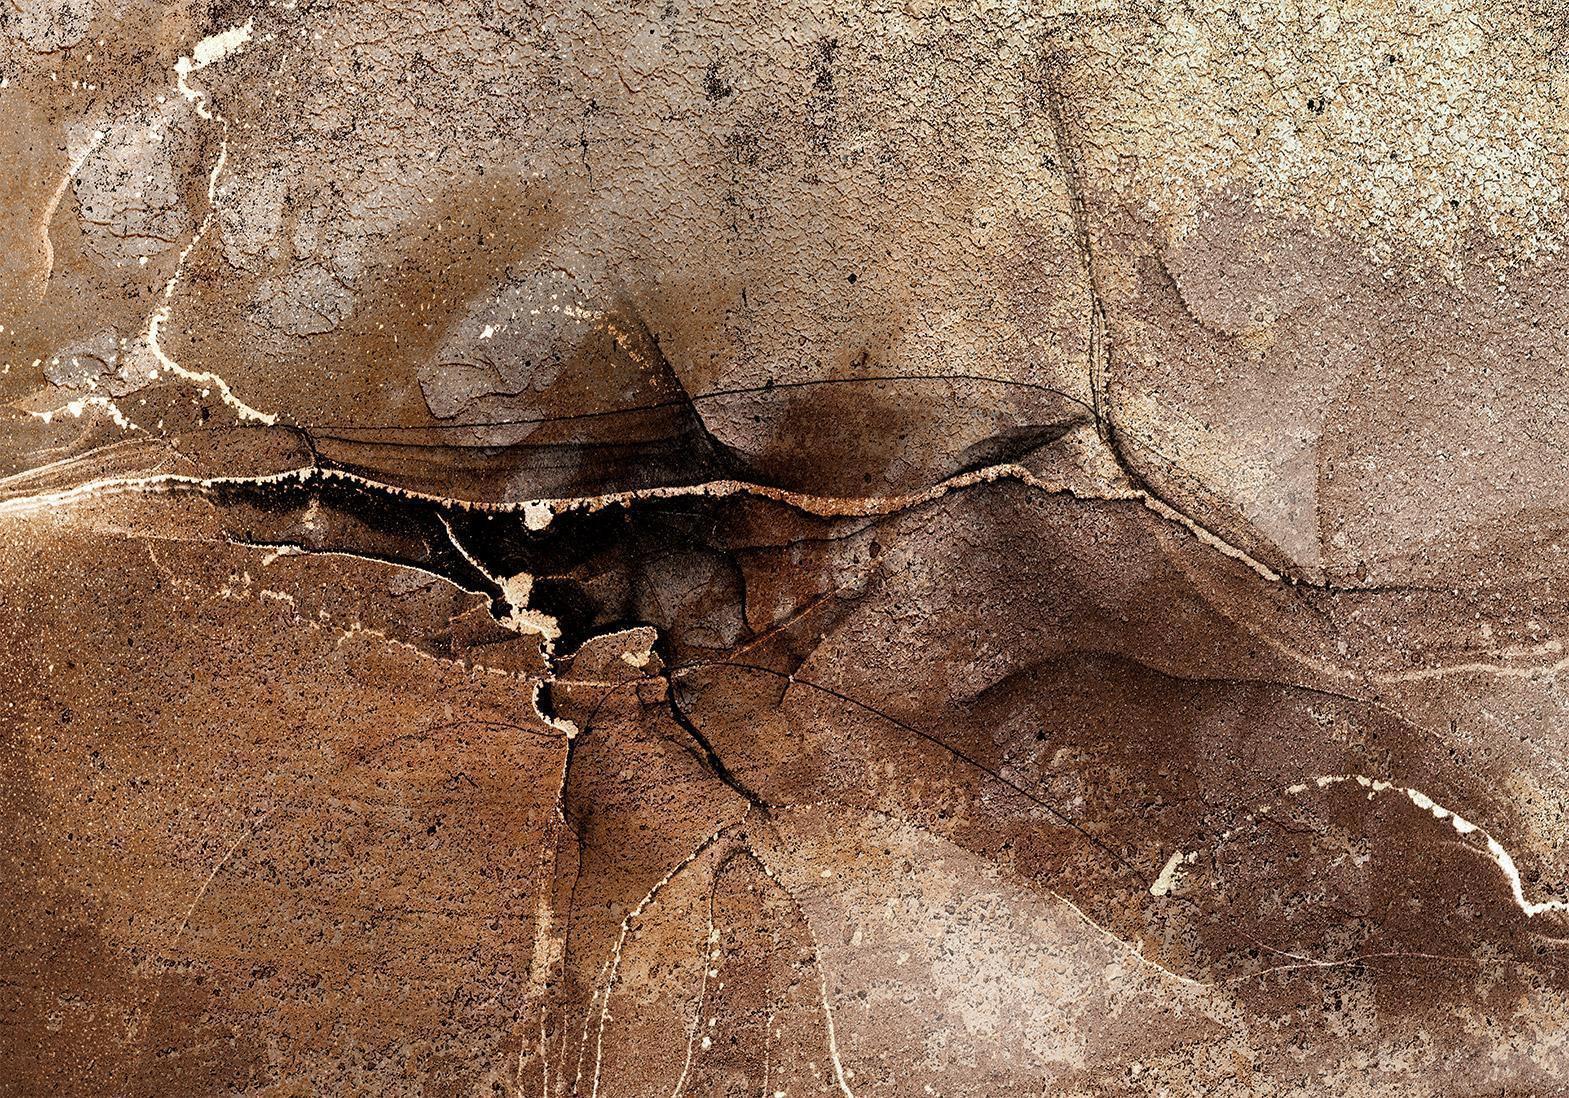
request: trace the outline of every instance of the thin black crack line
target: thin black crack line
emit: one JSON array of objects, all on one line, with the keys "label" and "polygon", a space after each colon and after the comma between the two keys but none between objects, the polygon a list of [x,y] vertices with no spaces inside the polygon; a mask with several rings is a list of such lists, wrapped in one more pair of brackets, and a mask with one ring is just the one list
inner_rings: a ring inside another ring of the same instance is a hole
[{"label": "thin black crack line", "polygon": [[[486,442],[453,442],[394,439],[363,439],[328,433],[317,433],[315,437],[324,441],[371,450],[454,451],[462,453],[508,452],[521,455],[525,451],[547,457],[565,452],[585,452],[598,456],[609,451],[626,451],[641,450],[645,452],[684,451],[683,447],[693,435],[706,438],[695,427],[687,426],[676,432],[641,439],[579,440],[551,442],[534,442],[525,440]],[[568,461],[549,464],[532,460],[526,467],[526,471],[552,471],[580,468],[581,462]]]},{"label": "thin black crack line", "polygon": [[[741,797],[765,819],[771,818],[771,806],[763,797],[734,775],[716,752],[710,740],[692,721],[676,699],[676,685],[670,677],[665,675],[667,708],[674,722],[688,735],[695,745],[683,745],[684,749],[706,765],[716,778]],[[634,678],[609,689],[589,713],[584,724],[584,735],[588,733],[602,708],[619,691],[653,680]],[[571,680],[561,680],[558,685],[573,686]]]},{"label": "thin black crack line", "polygon": [[[1058,153],[1074,236],[1085,270],[1090,307],[1087,354],[1092,409],[1098,433],[1117,468],[1136,491],[1152,504],[1169,511],[1196,529],[1208,529],[1167,500],[1129,460],[1109,397],[1113,349],[1107,312],[1097,270],[1079,154],[1068,134],[1062,99],[1053,72],[1047,74],[1042,93],[1048,121]],[[1152,438],[1135,434],[1133,439],[1165,462],[1171,473],[1191,480],[1203,493],[1214,497],[1215,492],[1160,453]],[[1269,569],[1289,586],[1331,589],[1327,584],[1315,584],[1280,569],[1280,548],[1268,542],[1276,559]],[[1252,552],[1245,551],[1249,560],[1257,561]]]},{"label": "thin black crack line", "polygon": [[1077,156],[1068,139],[1061,97],[1054,79],[1056,73],[1048,73],[1042,91],[1048,122],[1057,149],[1060,168],[1068,200],[1071,226],[1085,269],[1090,303],[1087,353],[1092,412],[1098,431],[1120,466],[1124,464],[1116,451],[1115,432],[1103,398],[1109,355],[1109,345],[1106,339],[1106,315],[1093,258],[1087,214]]},{"label": "thin black crack line", "polygon": [[1140,659],[1110,650],[1084,648],[1071,650],[1025,666],[977,692],[961,702],[968,707],[977,704],[985,694],[1017,676],[1028,676],[1077,657],[1084,657],[1134,666],[1166,679],[1196,686],[1244,686],[1271,687],[1341,702],[1381,712],[1412,729],[1419,727],[1407,724],[1378,696],[1362,697],[1330,689],[1310,686],[1286,680],[1255,676],[1191,675],[1176,674]]},{"label": "thin black crack line", "polygon": [[1094,405],[1068,392],[1043,383],[992,375],[964,373],[944,374],[896,373],[853,377],[788,380],[705,391],[689,396],[620,407],[545,416],[421,424],[358,424],[328,421],[306,424],[239,421],[231,424],[211,424],[173,433],[177,436],[244,430],[286,429],[306,437],[326,438],[346,442],[365,441],[326,432],[426,432],[470,430],[514,426],[538,426],[688,408],[696,404],[736,396],[762,394],[825,386],[900,382],[967,383],[1022,388],[1055,396],[1094,414]]},{"label": "thin black crack line", "polygon": [[782,633],[798,625],[811,615],[831,604],[834,598],[845,599],[844,593],[854,584],[868,579],[874,571],[880,571],[880,566],[874,565],[840,586],[820,593],[812,597],[808,602],[786,617],[753,634],[734,650],[735,655],[744,654],[773,639]]},{"label": "thin black crack line", "polygon": [[1078,834],[1147,887],[1151,878],[1053,804],[938,736],[919,728],[884,711],[825,685],[800,676],[757,665],[736,661],[714,660],[687,664],[671,670],[671,677],[710,667],[729,667],[768,675],[784,681],[814,689],[879,718],[936,746],[967,765],[996,781],[1043,810]]},{"label": "thin black crack line", "polygon": [[668,678],[666,695],[669,709],[673,719],[691,738],[700,750],[702,759],[719,780],[743,798],[766,819],[771,815],[770,805],[754,790],[732,773],[713,747],[712,743],[691,719],[677,700],[677,687],[673,679]]},{"label": "thin black crack line", "polygon": [[[808,679],[759,666],[729,661],[703,661],[673,669],[673,674],[715,666],[730,667],[762,673],[820,691],[933,743],[969,765],[983,772],[1040,806],[1081,835],[1147,886],[1150,880],[1139,870],[1052,805],[944,741],[879,709],[843,693]],[[1345,958],[1306,962],[1302,964],[1279,966],[1217,982],[1191,981],[1202,986],[1217,987],[1233,986],[1274,973],[1311,968],[1332,968],[1383,959],[1412,958],[1428,960],[1471,961],[1480,965],[1490,962],[1482,959],[1397,951],[1386,951]],[[1516,958],[1499,958],[1499,962],[1531,968],[1530,963]],[[1134,950],[1143,959],[1142,952]]]},{"label": "thin black crack line", "polygon": [[[622,407],[546,416],[421,425],[401,424],[349,424],[329,422],[302,425],[301,429],[309,431],[383,431],[406,432],[457,430],[514,426],[535,426],[563,422],[614,417],[689,407],[696,404],[735,396],[752,395],[826,386],[896,382],[970,383],[1021,388],[1053,395],[1093,413],[1093,405],[1068,392],[1042,383],[993,375],[962,373],[946,374],[893,373],[840,378],[803,379],[704,391],[691,396]],[[257,424],[216,425],[199,430],[221,430],[262,426]]]}]

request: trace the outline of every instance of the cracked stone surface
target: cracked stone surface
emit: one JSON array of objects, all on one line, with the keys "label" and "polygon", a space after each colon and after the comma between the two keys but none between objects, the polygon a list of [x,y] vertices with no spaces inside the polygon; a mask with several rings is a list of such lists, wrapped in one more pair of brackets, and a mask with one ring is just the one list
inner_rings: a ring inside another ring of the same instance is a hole
[{"label": "cracked stone surface", "polygon": [[1569,557],[1569,210],[1569,13],[1545,1],[1320,7],[1215,3],[664,2],[15,0],[0,13],[0,774],[0,1094],[127,1096],[363,1094],[601,1096],[1566,1095],[1569,1089]]}]

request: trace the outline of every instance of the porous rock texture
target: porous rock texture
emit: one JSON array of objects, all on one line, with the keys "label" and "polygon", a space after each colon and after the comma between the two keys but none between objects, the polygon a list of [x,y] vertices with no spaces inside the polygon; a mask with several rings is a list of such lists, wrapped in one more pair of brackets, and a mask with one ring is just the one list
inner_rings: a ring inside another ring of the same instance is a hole
[{"label": "porous rock texture", "polygon": [[4,1094],[673,1096],[1558,1095],[1569,1093],[1569,651],[1569,296],[1569,13],[1549,1],[1369,3],[615,0],[11,0],[0,23],[0,1085]]}]

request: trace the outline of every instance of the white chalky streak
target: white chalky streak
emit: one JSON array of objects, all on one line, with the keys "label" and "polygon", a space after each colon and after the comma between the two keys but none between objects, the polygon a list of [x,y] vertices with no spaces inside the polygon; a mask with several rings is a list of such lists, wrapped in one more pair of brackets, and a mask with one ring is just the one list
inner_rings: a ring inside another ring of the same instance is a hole
[{"label": "white chalky streak", "polygon": [[[185,932],[196,909],[210,888],[219,873],[239,849],[243,845],[250,840],[273,813],[274,807],[269,807],[247,826],[226,850],[207,876],[190,903],[174,936],[165,952],[171,958]],[[161,981],[155,989],[153,996],[141,1018],[129,1024],[128,1034],[137,1033],[139,1043],[144,1048],[147,1021],[160,1000],[163,985]]]},{"label": "white chalky streak", "polygon": [[1147,957],[1139,946],[1118,936],[1088,916],[1078,905],[1059,893],[1050,892],[1054,898],[1068,907],[1088,926],[1099,933],[1113,946],[1132,957],[1140,964],[1151,969],[1164,977],[1194,988],[1210,988],[1211,984],[1179,974]]},{"label": "white chalky streak", "polygon": [[1179,850],[1172,854],[1149,889],[1152,896],[1163,897],[1174,891],[1176,887],[1181,874],[1181,868],[1185,861],[1192,861],[1192,856],[1186,856]]},{"label": "white chalky streak", "polygon": [[[583,1060],[586,1053],[592,1020],[592,1007],[600,1000],[601,991],[596,980],[596,988],[584,1013],[582,1030],[577,1059],[576,1074],[572,1082],[572,1092],[574,1096],[581,1094],[580,1087],[583,1071]],[[610,963],[608,959],[601,966],[600,974],[601,980],[609,969]]]},{"label": "white chalky streak", "polygon": [[581,731],[573,720],[555,717],[546,712],[541,702],[541,695],[548,680],[536,680],[531,692],[531,703],[536,715],[549,726],[559,731],[569,740],[575,739]]},{"label": "white chalky streak", "polygon": [[822,961],[822,949],[805,911],[799,900],[764,859],[753,850],[752,855],[762,867],[766,876],[777,884],[793,902],[801,915],[801,924],[812,946],[813,959],[819,975],[820,1004],[823,1012],[828,1053],[835,1073],[836,1084],[845,1098],[856,1098],[849,1086],[846,1073],[839,1054],[836,1029]]},{"label": "white chalky streak", "polygon": [[137,424],[128,419],[110,398],[97,395],[90,395],[77,398],[60,407],[47,410],[30,412],[32,416],[49,424],[58,416],[67,415],[80,419],[90,408],[103,410],[120,428],[128,430],[140,430]]},{"label": "white chalky streak", "polygon": [[249,40],[253,31],[253,20],[248,20],[242,25],[238,25],[198,41],[194,47],[191,56],[182,56],[175,64],[178,90],[183,97],[193,104],[201,117],[208,119],[214,118],[207,108],[205,91],[191,87],[186,80],[190,74],[227,57],[241,49]]},{"label": "white chalky streak", "polygon": [[52,277],[55,255],[50,231],[50,227],[59,205],[71,183],[91,155],[107,136],[106,131],[94,130],[89,144],[69,163],[67,171],[46,205],[41,218],[41,228],[45,257],[44,281],[46,285]]},{"label": "white chalky streak", "polygon": [[[1469,662],[1436,667],[1384,673],[1373,676],[1374,681],[1382,683],[1394,683],[1424,681],[1456,675],[1485,675],[1503,678],[1516,678],[1530,680],[1555,678],[1569,667],[1569,656],[1552,663],[1516,665],[1485,662]],[[1539,650],[1546,652],[1557,652],[1562,646],[1551,642]]]},{"label": "white chalky streak", "polygon": [[855,1098],[847,1082],[845,1072],[839,1054],[833,1012],[828,993],[825,974],[819,959],[818,967],[821,1004],[825,1021],[828,1050],[835,1074],[837,1085],[845,1098]]},{"label": "white chalky streak", "polygon": [[710,903],[709,922],[708,932],[703,945],[703,976],[698,999],[689,1031],[689,1035],[682,1069],[671,1094],[671,1098],[679,1098],[685,1087],[694,1055],[694,1048],[702,1019],[710,978],[709,952],[717,936],[714,925],[712,903]]},{"label": "white chalky streak", "polygon": [[683,870],[704,854],[734,824],[726,824],[708,836],[684,858],[669,869],[651,888],[642,900],[623,918],[617,940],[613,948],[606,979],[597,1030],[595,1062],[590,1098],[597,1098],[602,1066],[604,1030],[609,1019],[610,995],[618,972],[622,951],[633,921],[641,916],[665,887]]},{"label": "white chalky streak", "polygon": [[523,513],[525,524],[530,530],[538,532],[547,528],[550,524],[554,516],[552,511],[548,504],[537,501],[529,501],[523,505]]},{"label": "white chalky streak", "polygon": [[1399,793],[1417,807],[1431,813],[1436,819],[1447,820],[1457,833],[1463,836],[1476,834],[1485,839],[1488,853],[1507,879],[1515,905],[1529,918],[1550,912],[1569,912],[1569,902],[1554,900],[1535,902],[1526,899],[1519,869],[1511,854],[1486,830],[1437,802],[1419,790],[1360,775],[1325,775],[1288,787],[1287,794],[1298,795],[1313,786],[1323,789],[1342,784],[1353,784],[1368,791],[1369,798],[1385,792]]},{"label": "white chalky streak", "polygon": [[[527,604],[532,589],[533,577],[524,572],[504,578],[493,574],[467,550],[444,515],[438,515],[451,543],[464,559],[484,577],[501,588],[502,597],[508,603],[508,614],[497,620],[500,625],[522,635],[538,635],[547,663],[555,658],[554,643],[561,635],[558,623],[554,617],[529,608]],[[531,702],[537,716],[546,723],[560,731],[570,740],[576,737],[580,730],[572,720],[551,716],[540,702],[546,683],[542,680],[535,683],[531,695]]]},{"label": "white chalky streak", "polygon": [[144,341],[161,369],[193,383],[211,387],[240,420],[272,425],[277,423],[277,415],[260,412],[236,396],[224,378],[212,372],[191,370],[181,365],[164,351],[159,340],[160,328],[170,320],[174,292],[183,275],[187,258],[203,239],[215,218],[217,183],[227,160],[228,120],[208,108],[206,92],[190,86],[187,79],[191,74],[236,52],[249,41],[253,28],[253,21],[244,23],[197,42],[190,57],[181,56],[175,66],[178,90],[202,118],[218,123],[220,130],[219,150],[207,182],[208,210],[190,241],[179,255],[174,270],[164,288],[161,303],[149,319]]}]

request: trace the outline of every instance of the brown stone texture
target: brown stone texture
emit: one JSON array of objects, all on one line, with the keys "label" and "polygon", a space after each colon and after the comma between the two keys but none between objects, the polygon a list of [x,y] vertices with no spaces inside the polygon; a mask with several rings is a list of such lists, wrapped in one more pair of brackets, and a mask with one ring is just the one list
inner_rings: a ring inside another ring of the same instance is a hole
[{"label": "brown stone texture", "polygon": [[1569,1090],[1569,489],[1569,10],[1542,0],[1355,5],[671,0],[11,0],[0,13],[0,1095],[529,1096],[1557,1096]]}]

